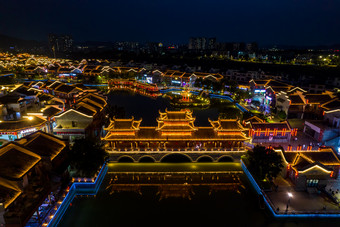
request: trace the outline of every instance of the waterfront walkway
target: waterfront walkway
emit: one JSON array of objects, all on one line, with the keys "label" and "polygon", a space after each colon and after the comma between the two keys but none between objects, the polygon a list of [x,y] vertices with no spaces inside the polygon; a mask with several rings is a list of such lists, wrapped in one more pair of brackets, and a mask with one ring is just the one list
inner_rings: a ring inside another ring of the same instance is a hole
[{"label": "waterfront walkway", "polygon": [[[293,186],[290,181],[282,178],[283,177],[279,177],[273,182],[278,186],[277,191],[273,190],[265,193],[270,200],[273,206],[273,209],[278,213],[284,214],[285,213],[321,213],[340,213],[340,209],[338,205],[329,198],[325,193],[321,192],[317,192],[309,193],[305,191],[295,191]],[[292,197],[289,199],[288,193],[292,193]],[[288,209],[286,208],[288,203]]]}]

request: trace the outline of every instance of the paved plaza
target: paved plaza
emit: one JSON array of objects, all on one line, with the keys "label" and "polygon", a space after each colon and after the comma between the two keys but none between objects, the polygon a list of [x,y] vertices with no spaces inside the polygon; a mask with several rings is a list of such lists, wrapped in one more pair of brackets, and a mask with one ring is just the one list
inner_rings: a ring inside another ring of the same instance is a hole
[{"label": "paved plaza", "polygon": [[[288,213],[320,213],[324,212],[335,213],[340,213],[340,207],[334,202],[325,194],[321,192],[317,192],[309,193],[305,191],[295,191],[293,186],[290,181],[282,178],[283,177],[278,177],[274,182],[278,186],[277,191],[266,192],[266,194],[269,198],[274,206],[274,210],[280,213],[285,213],[287,210],[287,203],[288,205]],[[291,198],[289,198],[288,193],[291,193]]]},{"label": "paved plaza", "polygon": [[329,182],[326,188],[326,191],[333,195],[334,197],[335,198],[336,198],[339,203],[340,201],[340,179],[338,178],[339,179],[335,179],[329,180]]}]

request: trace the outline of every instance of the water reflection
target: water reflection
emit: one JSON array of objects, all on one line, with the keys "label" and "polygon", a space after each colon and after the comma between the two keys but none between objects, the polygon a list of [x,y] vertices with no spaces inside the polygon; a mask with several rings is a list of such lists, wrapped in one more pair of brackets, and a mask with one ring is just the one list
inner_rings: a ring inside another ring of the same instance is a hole
[{"label": "water reflection", "polygon": [[[190,164],[171,165],[167,164],[160,164],[152,166],[149,164],[130,165],[131,170],[123,172],[113,171],[118,168],[116,164],[109,172],[110,181],[106,189],[110,195],[124,191],[135,192],[142,195],[144,191],[148,191],[151,187],[157,189],[156,197],[160,200],[172,197],[177,198],[185,198],[190,200],[195,194],[195,188],[203,186],[209,188],[209,195],[213,192],[229,190],[239,192],[240,187],[243,187],[240,178],[243,172],[239,170],[237,165],[227,164],[223,165],[209,164],[204,163],[200,164],[196,164],[193,172],[193,166]],[[126,170],[130,166],[126,165],[117,165]],[[171,171],[166,170],[171,168]]]},{"label": "water reflection", "polygon": [[[111,92],[108,96],[108,103],[113,106],[123,107],[125,111],[127,118],[134,116],[135,119],[143,119],[141,126],[156,126],[157,124],[156,118],[159,117],[159,110],[164,112],[166,108],[169,110],[176,110],[170,104],[169,100],[161,97],[158,97],[155,99],[125,91],[117,91]],[[202,126],[211,126],[207,118],[213,119],[217,119],[219,114],[218,108],[201,109],[199,108],[190,108],[193,110],[193,114],[196,118],[195,124]]]}]

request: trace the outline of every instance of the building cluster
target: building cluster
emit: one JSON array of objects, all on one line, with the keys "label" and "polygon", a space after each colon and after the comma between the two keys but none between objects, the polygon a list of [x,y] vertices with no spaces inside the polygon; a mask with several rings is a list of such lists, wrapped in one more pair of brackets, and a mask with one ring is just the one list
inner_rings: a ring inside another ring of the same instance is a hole
[{"label": "building cluster", "polygon": [[[38,56],[27,54],[19,54],[15,55],[7,53],[0,53],[0,72],[12,72],[25,74],[27,76],[39,75],[44,77],[67,78],[77,78],[78,75],[85,76],[85,81],[95,81],[90,78],[103,78],[136,77],[143,77],[151,79],[153,83],[157,83],[166,82],[168,86],[186,86],[190,74],[220,74],[223,78],[237,82],[240,87],[249,85],[249,80],[269,80],[267,79],[279,80],[288,83],[294,83],[293,86],[298,86],[307,91],[313,93],[319,93],[334,88],[340,87],[340,80],[336,77],[328,77],[320,84],[316,83],[314,79],[307,76],[302,76],[296,82],[289,79],[288,75],[274,75],[268,74],[261,70],[255,71],[249,71],[230,69],[222,69],[208,68],[203,70],[200,66],[176,65],[160,65],[152,63],[140,63],[132,61],[128,62],[102,60],[96,59],[84,59],[80,61],[76,60],[50,58],[43,56]],[[175,82],[171,85],[171,80],[161,80],[157,74],[165,75],[169,78],[171,71],[179,71],[170,78],[182,77],[182,83]],[[183,78],[182,73],[187,73]]]},{"label": "building cluster", "polygon": [[255,58],[256,56],[255,52],[259,51],[258,50],[258,44],[255,42],[250,43],[240,42],[217,42],[216,36],[212,38],[202,37],[190,37],[188,45],[188,50],[192,52],[192,51],[204,53],[209,53],[214,56],[226,56],[229,58],[241,58],[247,55],[248,57]]},{"label": "building cluster", "polygon": [[106,110],[106,97],[95,89],[86,87],[81,84],[70,85],[57,81],[48,81],[28,82],[13,89],[0,97],[1,116],[0,129],[0,139],[2,143],[19,139],[27,135],[39,130],[59,136],[61,138],[73,141],[77,138],[89,136],[95,136],[102,134],[102,126]]},{"label": "building cluster", "polygon": [[216,38],[197,37],[191,37],[189,41],[188,48],[190,50],[202,51],[203,50],[214,50],[216,47]]},{"label": "building cluster", "polygon": [[330,181],[338,178],[340,165],[340,161],[338,157],[331,148],[324,147],[326,148],[319,148],[318,150],[300,151],[285,151],[281,149],[275,149],[282,157],[283,163],[283,169],[281,175],[286,178],[291,180],[294,184],[295,190],[300,191],[307,191],[312,194],[317,192],[318,190],[326,187]]},{"label": "building cluster", "polygon": [[[92,87],[77,83],[70,84],[55,80],[44,80],[24,83],[20,85],[3,85],[0,92],[0,167],[0,223],[12,224],[23,223],[36,212],[39,218],[39,205],[52,191],[51,178],[58,178],[66,172],[62,164],[67,154],[68,144],[79,138],[100,138],[107,143],[107,148],[111,153],[128,152],[189,152],[229,152],[241,153],[254,144],[288,145],[297,135],[297,128],[292,127],[288,121],[274,122],[267,122],[255,116],[251,116],[242,122],[238,119],[225,119],[209,120],[210,127],[196,126],[192,111],[187,110],[159,112],[156,127],[141,126],[142,120],[113,118],[107,128],[103,127],[107,114],[106,96]],[[194,87],[198,80],[218,83],[229,81],[237,81],[238,88],[249,92],[254,100],[258,101],[261,107],[272,109],[283,112],[290,118],[304,119],[303,132],[323,144],[340,148],[340,101],[333,90],[329,90],[324,86],[296,87],[278,77],[266,75],[262,72],[246,72],[231,70],[223,73],[213,70],[207,73],[197,71],[193,69],[168,68],[160,69],[151,65],[142,66],[131,63],[124,65],[107,61],[91,60],[84,60],[77,62],[36,58],[23,55],[17,59],[29,58],[22,62],[26,75],[34,75],[38,73],[60,77],[79,75],[87,77],[113,76],[108,85],[117,89],[121,88],[150,93],[158,93],[158,85],[180,87]],[[311,145],[305,149],[289,147],[285,150],[276,150],[282,155],[284,162],[283,176],[290,178],[298,190],[306,190],[317,186],[322,187],[327,185],[328,180],[338,177],[340,162],[334,150],[325,146],[313,151]],[[31,204],[26,207],[21,204]],[[121,79],[131,77],[135,79]],[[9,63],[6,67],[12,67]]]},{"label": "building cluster", "polygon": [[71,36],[69,35],[65,35],[49,34],[48,36],[49,46],[51,50],[55,55],[56,51],[58,53],[64,53],[71,52],[73,47],[73,40]]},{"label": "building cluster", "polygon": [[250,80],[250,90],[253,95],[253,98],[257,99],[261,104],[269,106],[285,113],[288,119],[296,119],[296,118],[304,120],[304,127],[303,132],[311,137],[319,143],[335,147],[336,148],[340,147],[340,100],[334,90],[330,90],[319,93],[316,93],[312,90],[307,91],[299,87],[295,87],[291,85],[275,80]]},{"label": "building cluster", "polygon": [[[269,75],[262,71],[229,70],[222,72],[217,69],[211,69],[207,72],[203,72],[199,67],[179,66],[171,66],[131,62],[125,63],[118,61],[114,62],[106,60],[83,59],[82,61],[74,61],[63,59],[52,59],[24,54],[13,56],[6,54],[2,54],[0,59],[6,61],[4,67],[10,67],[16,64],[20,64],[28,76],[38,74],[51,76],[55,78],[74,78],[80,74],[84,81],[92,82],[96,78],[106,78],[111,87],[120,88],[124,87],[144,92],[148,90],[157,90],[162,87],[192,87],[203,86],[208,90],[214,89],[212,84],[224,84],[226,90],[230,81],[236,83],[238,88],[251,93],[252,101],[257,100],[262,112],[270,115],[273,108],[280,112],[284,112],[288,118],[298,118],[306,120],[304,131],[320,142],[326,144],[327,140],[336,143],[337,131],[339,127],[339,100],[336,95],[336,89],[340,83],[338,79],[326,80],[327,84],[320,84],[308,83],[309,79],[305,78],[306,82],[304,86],[297,86],[288,81],[288,77],[281,75]],[[65,106],[60,104],[57,108],[71,107],[80,92],[89,91],[82,84],[69,85],[58,82],[46,81],[30,85],[29,91],[22,88],[16,89],[15,93],[11,92],[14,88],[6,85],[2,89],[2,93],[7,95],[1,99],[4,120],[12,120],[21,118],[20,114],[28,109],[32,109],[37,104],[37,100],[48,99],[49,95],[54,95],[53,103],[59,102],[62,98],[65,102]],[[41,97],[35,97],[35,92],[39,93]],[[137,81],[154,85],[148,86]],[[129,81],[130,78],[136,79],[135,82]]]},{"label": "building cluster", "polygon": [[66,168],[69,145],[79,138],[98,138],[103,135],[103,128],[106,112],[106,96],[94,89],[86,87],[81,84],[70,85],[57,81],[47,81],[26,82],[23,84],[9,87],[1,93],[0,100],[1,113],[0,118],[0,166],[0,224],[6,223],[6,226],[23,226],[34,215],[38,218],[38,222],[42,223],[42,219],[47,211],[40,207],[43,202],[48,207],[53,206],[55,195],[51,197],[51,193],[58,191],[57,186],[61,187],[61,181],[68,173]]},{"label": "building cluster", "polygon": [[61,177],[67,173],[66,168],[64,164],[67,157],[68,147],[66,142],[50,134],[41,131],[37,131],[15,141],[12,141],[0,147],[0,224],[5,226],[24,226],[35,212],[42,223],[42,215],[39,208],[45,199],[49,200],[49,204],[53,204],[51,197],[51,192],[61,185]]}]

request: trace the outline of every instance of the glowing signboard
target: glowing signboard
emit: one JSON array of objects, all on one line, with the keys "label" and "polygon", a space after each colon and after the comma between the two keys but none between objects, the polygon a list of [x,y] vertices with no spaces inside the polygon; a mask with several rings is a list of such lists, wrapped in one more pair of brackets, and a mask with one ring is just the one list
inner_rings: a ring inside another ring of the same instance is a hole
[{"label": "glowing signboard", "polygon": [[255,93],[259,93],[266,92],[266,90],[264,89],[255,89],[254,91]]}]

